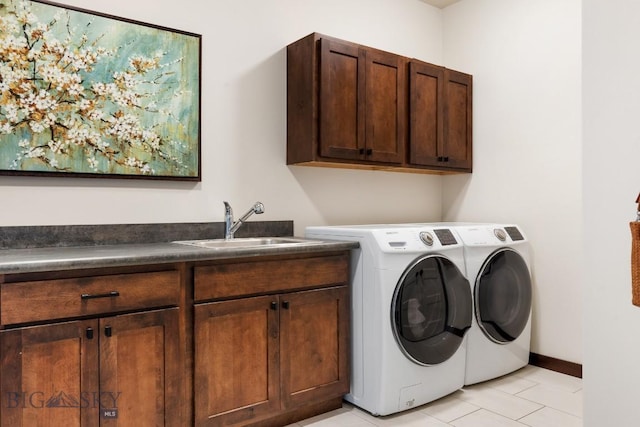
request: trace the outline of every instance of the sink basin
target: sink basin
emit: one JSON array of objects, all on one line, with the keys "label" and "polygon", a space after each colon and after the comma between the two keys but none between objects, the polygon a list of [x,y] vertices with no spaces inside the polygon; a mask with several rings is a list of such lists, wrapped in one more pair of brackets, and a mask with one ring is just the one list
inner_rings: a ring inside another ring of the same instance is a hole
[{"label": "sink basin", "polygon": [[255,248],[282,247],[306,245],[318,243],[310,240],[282,237],[267,237],[265,238],[235,238],[230,240],[220,239],[191,240],[183,241],[174,241],[174,243],[199,247],[209,249],[215,249],[219,250],[228,249]]}]

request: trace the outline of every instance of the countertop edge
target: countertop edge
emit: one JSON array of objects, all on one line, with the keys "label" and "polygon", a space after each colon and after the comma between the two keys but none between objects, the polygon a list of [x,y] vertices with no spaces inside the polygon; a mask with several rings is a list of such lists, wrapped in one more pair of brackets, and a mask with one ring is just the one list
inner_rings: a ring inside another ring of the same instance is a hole
[{"label": "countertop edge", "polygon": [[307,239],[309,244],[290,246],[232,248],[221,250],[215,250],[171,243],[105,245],[101,246],[84,246],[57,248],[11,249],[0,250],[0,275],[100,268],[111,268],[188,262],[199,262],[223,259],[234,259],[263,256],[304,254],[356,249],[360,246],[357,242],[318,240]]}]

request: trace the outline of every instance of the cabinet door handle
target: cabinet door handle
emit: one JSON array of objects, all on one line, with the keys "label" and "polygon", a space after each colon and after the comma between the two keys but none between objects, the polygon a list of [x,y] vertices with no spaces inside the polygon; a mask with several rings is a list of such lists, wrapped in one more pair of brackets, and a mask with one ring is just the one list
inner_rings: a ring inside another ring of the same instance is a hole
[{"label": "cabinet door handle", "polygon": [[371,155],[373,151],[370,147],[369,149],[366,150],[366,155]]},{"label": "cabinet door handle", "polygon": [[107,298],[116,297],[120,295],[118,291],[112,291],[107,293],[101,294],[81,294],[81,299],[84,300],[94,299],[103,298]]},{"label": "cabinet door handle", "polygon": [[104,332],[106,337],[111,337],[112,335],[112,327],[110,326],[106,326]]},{"label": "cabinet door handle", "polygon": [[289,309],[290,305],[289,301],[284,301],[283,300],[282,305],[284,309]]},{"label": "cabinet door handle", "polygon": [[444,162],[448,162],[449,160],[448,156],[445,156],[443,159]]},{"label": "cabinet door handle", "polygon": [[90,340],[93,339],[94,335],[94,333],[93,328],[88,327],[87,329],[86,327],[86,338]]},{"label": "cabinet door handle", "polygon": [[365,150],[364,148],[360,148],[359,150],[359,154],[365,154]]},{"label": "cabinet door handle", "polygon": [[276,301],[272,301],[270,305],[271,310],[276,310],[278,309],[278,305]]}]

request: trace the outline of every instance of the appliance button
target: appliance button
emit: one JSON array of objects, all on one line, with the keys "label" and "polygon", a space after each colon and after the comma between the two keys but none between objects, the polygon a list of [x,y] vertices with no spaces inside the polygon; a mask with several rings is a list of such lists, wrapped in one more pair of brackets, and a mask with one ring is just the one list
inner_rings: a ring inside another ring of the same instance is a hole
[{"label": "appliance button", "polygon": [[505,241],[507,236],[506,235],[505,231],[501,229],[494,229],[494,235],[501,241]]},{"label": "appliance button", "polygon": [[428,246],[432,246],[434,242],[434,239],[432,234],[428,232],[424,231],[421,231],[419,235],[420,238],[423,243]]}]

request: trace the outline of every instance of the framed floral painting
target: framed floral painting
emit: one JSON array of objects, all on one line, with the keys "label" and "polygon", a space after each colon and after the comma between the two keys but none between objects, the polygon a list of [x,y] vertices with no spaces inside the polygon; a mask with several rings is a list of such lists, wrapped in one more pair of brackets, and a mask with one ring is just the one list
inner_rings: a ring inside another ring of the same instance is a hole
[{"label": "framed floral painting", "polygon": [[194,34],[44,1],[0,0],[0,175],[29,175],[164,179],[200,181],[201,35]]}]

